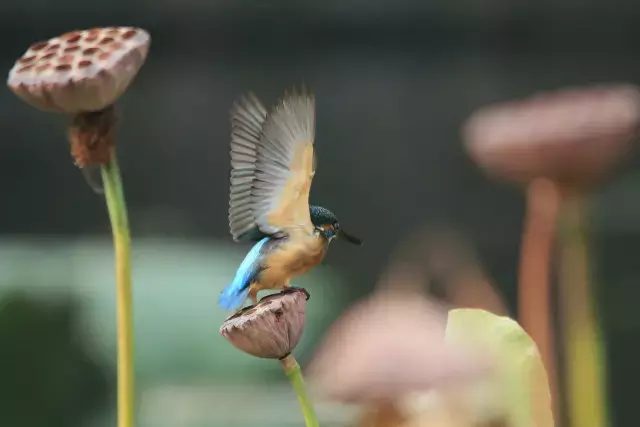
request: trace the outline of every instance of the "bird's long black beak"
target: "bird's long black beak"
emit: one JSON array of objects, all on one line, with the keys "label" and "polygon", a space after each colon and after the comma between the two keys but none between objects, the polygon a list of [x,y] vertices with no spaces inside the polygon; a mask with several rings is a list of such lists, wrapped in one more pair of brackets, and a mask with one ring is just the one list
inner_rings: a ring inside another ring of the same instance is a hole
[{"label": "bird's long black beak", "polygon": [[362,246],[363,242],[362,240],[345,232],[342,228],[339,232],[339,236],[342,238],[355,245]]}]

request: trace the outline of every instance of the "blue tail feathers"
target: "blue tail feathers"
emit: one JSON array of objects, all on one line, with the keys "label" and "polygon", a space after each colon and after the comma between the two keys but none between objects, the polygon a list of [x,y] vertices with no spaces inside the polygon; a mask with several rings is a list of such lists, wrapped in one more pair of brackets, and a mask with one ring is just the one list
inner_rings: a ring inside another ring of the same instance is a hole
[{"label": "blue tail feathers", "polygon": [[241,307],[244,302],[248,296],[250,290],[250,286],[248,285],[243,289],[238,290],[232,283],[223,290],[221,294],[219,299],[219,303],[220,307],[226,310],[236,310]]},{"label": "blue tail feathers", "polygon": [[262,248],[269,238],[264,238],[255,244],[246,256],[239,267],[233,280],[222,292],[219,299],[219,306],[226,310],[235,310],[241,307],[248,295],[250,290],[250,286],[260,271],[260,263],[262,252]]}]

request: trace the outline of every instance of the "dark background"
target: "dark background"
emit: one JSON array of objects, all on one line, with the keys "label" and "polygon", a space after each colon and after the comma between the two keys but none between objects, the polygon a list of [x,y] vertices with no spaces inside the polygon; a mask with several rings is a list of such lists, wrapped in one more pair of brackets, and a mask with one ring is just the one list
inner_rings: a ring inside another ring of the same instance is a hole
[{"label": "dark background", "polygon": [[[639,82],[640,3],[631,0],[527,1],[416,0],[266,1],[259,2],[180,0],[85,2],[69,0],[27,0],[0,5],[0,66],[7,71],[30,44],[71,30],[110,25],[131,25],[146,28],[152,35],[151,53],[136,80],[118,104],[122,115],[118,150],[134,238],[167,237],[218,244],[218,239],[230,243],[227,218],[229,109],[234,99],[251,89],[269,105],[293,84],[305,83],[317,92],[317,170],[311,201],[329,207],[339,216],[342,226],[366,241],[361,249],[335,243],[326,261],[345,276],[351,298],[369,292],[397,240],[422,224],[448,225],[464,232],[472,242],[483,264],[513,308],[524,202],[522,188],[488,180],[467,157],[459,135],[462,122],[477,106],[559,87],[611,81]],[[36,111],[6,90],[0,96],[0,232],[16,244],[28,236],[71,241],[84,235],[109,238],[104,200],[92,193],[70,160],[65,138],[66,117]],[[609,353],[614,426],[634,424],[640,316],[636,310],[640,221],[638,159],[633,156],[606,185],[593,191],[593,255]]]}]

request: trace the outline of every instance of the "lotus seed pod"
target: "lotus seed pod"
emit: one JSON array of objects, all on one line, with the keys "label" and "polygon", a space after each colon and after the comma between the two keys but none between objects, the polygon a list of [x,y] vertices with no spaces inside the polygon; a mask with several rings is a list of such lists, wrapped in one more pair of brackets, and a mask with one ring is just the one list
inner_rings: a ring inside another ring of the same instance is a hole
[{"label": "lotus seed pod", "polygon": [[640,120],[640,89],[632,85],[620,84],[612,84],[578,89],[566,89],[537,95],[527,99],[502,103],[481,108],[470,117],[464,127],[463,135],[470,155],[476,163],[491,174],[510,180],[528,182],[537,177],[546,177],[563,184],[589,184],[596,181],[630,150],[632,139],[636,137]]},{"label": "lotus seed pod", "polygon": [[346,402],[366,402],[391,400],[410,393],[463,383],[480,378],[490,370],[490,362],[483,356],[460,346],[445,343],[446,311],[407,286],[380,288],[370,297],[357,303],[346,311],[331,327],[316,352],[307,371],[307,377],[316,390],[326,398]]},{"label": "lotus seed pod", "polygon": [[43,110],[69,114],[99,111],[111,106],[123,93],[135,77],[146,58],[150,43],[150,36],[144,29],[128,27],[109,27],[70,32],[52,39],[33,44],[16,62],[9,74],[7,84],[14,93],[31,105]]},{"label": "lotus seed pod", "polygon": [[259,303],[229,317],[220,328],[220,332],[234,347],[256,357],[272,359],[281,359],[289,355],[298,344],[304,330],[306,311],[306,303],[309,296],[305,290],[297,288],[290,288],[277,294],[269,295],[261,299]]}]

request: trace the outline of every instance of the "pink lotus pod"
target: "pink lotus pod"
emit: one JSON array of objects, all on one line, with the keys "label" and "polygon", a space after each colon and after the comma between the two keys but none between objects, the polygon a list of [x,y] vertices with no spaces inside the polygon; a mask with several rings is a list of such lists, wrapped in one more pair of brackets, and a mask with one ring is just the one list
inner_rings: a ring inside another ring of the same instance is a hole
[{"label": "pink lotus pod", "polygon": [[351,402],[362,402],[395,399],[413,392],[460,384],[479,378],[491,370],[491,363],[483,354],[445,342],[444,335],[446,325],[447,311],[433,303],[407,285],[393,289],[380,289],[369,298],[355,304],[332,326],[316,353],[307,371],[309,380],[319,393],[330,399]]},{"label": "pink lotus pod", "polygon": [[481,108],[468,119],[463,134],[470,155],[476,163],[493,175],[520,182],[526,182],[539,177],[549,178],[559,183],[580,184],[589,183],[596,180],[630,150],[632,140],[636,136],[640,122],[640,90],[635,86],[623,84],[611,84],[579,89],[568,89],[536,95],[528,99],[506,102]]},{"label": "pink lotus pod", "polygon": [[144,29],[130,27],[109,27],[70,32],[49,40],[33,44],[15,64],[9,74],[7,84],[14,93],[31,105],[43,110],[69,114],[100,111],[114,104],[133,80],[146,58],[150,43],[150,36]]}]

